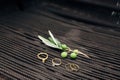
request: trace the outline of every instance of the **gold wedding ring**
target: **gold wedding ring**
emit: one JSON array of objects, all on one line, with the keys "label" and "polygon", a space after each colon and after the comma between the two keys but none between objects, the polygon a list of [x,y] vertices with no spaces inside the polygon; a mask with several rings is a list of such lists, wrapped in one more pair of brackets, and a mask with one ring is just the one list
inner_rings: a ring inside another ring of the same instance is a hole
[{"label": "gold wedding ring", "polygon": [[[39,53],[38,52],[37,56],[40,60],[41,59],[44,64],[47,58],[48,58],[48,54],[43,52]],[[43,57],[44,56],[46,57]]]},{"label": "gold wedding ring", "polygon": [[72,71],[71,66],[70,68],[71,63],[67,63],[69,64],[65,64],[65,66],[66,70],[71,71]]},{"label": "gold wedding ring", "polygon": [[71,71],[78,71],[79,70],[79,66],[77,64],[71,63],[69,63],[65,65],[66,70]]},{"label": "gold wedding ring", "polygon": [[76,64],[72,63],[70,66],[73,72],[74,71],[78,71],[79,70],[79,66]]},{"label": "gold wedding ring", "polygon": [[53,58],[55,59],[52,59],[52,66],[61,65],[62,61],[61,63],[61,59],[57,58]]}]

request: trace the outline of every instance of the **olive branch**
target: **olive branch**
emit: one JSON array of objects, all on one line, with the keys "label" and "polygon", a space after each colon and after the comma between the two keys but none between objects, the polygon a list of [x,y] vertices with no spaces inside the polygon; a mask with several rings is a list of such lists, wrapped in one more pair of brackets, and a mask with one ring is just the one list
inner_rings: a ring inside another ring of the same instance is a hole
[{"label": "olive branch", "polygon": [[61,55],[63,58],[67,56],[67,52],[72,52],[71,57],[73,58],[77,58],[75,57],[79,54],[83,55],[88,58],[91,58],[89,56],[82,52],[76,49],[73,50],[69,48],[66,44],[62,44],[58,39],[54,37],[50,30],[48,30],[48,32],[50,36],[51,37],[47,37],[49,38],[47,39],[39,35],[38,36],[39,39],[46,45],[50,47],[58,49],[63,51],[65,52],[61,53]]}]

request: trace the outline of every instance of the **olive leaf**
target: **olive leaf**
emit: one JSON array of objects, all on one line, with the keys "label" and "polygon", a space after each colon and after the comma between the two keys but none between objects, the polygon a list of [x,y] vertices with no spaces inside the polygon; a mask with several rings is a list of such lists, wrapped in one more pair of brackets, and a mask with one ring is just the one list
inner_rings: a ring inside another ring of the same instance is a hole
[{"label": "olive leaf", "polygon": [[62,45],[60,41],[59,40],[55,38],[56,41],[58,46],[62,49],[61,45]]},{"label": "olive leaf", "polygon": [[54,44],[55,44],[52,38],[50,37],[48,37],[49,41],[53,43]]},{"label": "olive leaf", "polygon": [[[55,39],[57,43],[58,47],[62,49],[61,45],[62,45],[60,41],[59,40],[55,38]],[[55,44],[52,38],[51,37],[47,38],[53,43]]]},{"label": "olive leaf", "polygon": [[59,49],[62,49],[47,39],[39,35],[38,34],[38,38],[41,40],[42,40],[43,43],[50,47]]},{"label": "olive leaf", "polygon": [[50,36],[55,44],[58,46],[57,42],[50,30],[48,30]]}]

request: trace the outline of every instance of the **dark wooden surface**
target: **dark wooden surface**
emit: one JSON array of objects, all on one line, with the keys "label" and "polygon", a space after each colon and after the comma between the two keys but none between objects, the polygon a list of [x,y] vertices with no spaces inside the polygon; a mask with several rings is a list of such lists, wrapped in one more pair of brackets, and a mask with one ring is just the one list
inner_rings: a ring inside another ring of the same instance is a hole
[{"label": "dark wooden surface", "polygon": [[[119,80],[120,78],[120,58],[119,60],[120,54],[120,34],[119,29],[115,30],[117,29],[113,27],[112,28],[102,26],[92,25],[83,22],[79,22],[72,20],[63,18],[52,13],[42,10],[44,9],[36,8],[31,8],[24,11],[9,11],[8,10],[9,14],[5,15],[6,12],[1,13],[0,16],[0,69],[0,74],[2,75],[0,79],[6,80],[9,79],[16,80],[14,79],[27,80],[41,80],[39,79],[46,80],[56,80],[60,79],[65,80],[90,80],[88,79],[95,80]],[[51,59],[56,58],[61,58],[60,55],[60,51],[55,50],[48,47],[41,43],[41,41],[37,38],[38,34],[43,36],[48,37],[48,30],[52,30],[51,31],[61,42],[66,44],[73,49],[78,49],[90,56],[90,59],[86,58],[83,56],[79,55],[77,59],[76,60],[72,60],[68,58],[66,59],[62,59],[62,63],[63,63],[61,66],[53,67],[51,61]],[[80,70],[77,72],[70,72],[65,69],[64,65],[69,62],[75,63],[80,66]],[[40,52],[47,52],[49,55],[49,57],[45,64],[44,64],[35,56]]]}]

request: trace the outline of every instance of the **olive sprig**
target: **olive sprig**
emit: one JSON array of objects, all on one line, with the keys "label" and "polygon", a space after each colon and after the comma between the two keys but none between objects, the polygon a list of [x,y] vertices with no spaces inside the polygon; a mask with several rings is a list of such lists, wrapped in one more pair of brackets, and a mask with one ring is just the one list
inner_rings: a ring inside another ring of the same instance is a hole
[{"label": "olive sprig", "polygon": [[64,49],[62,53],[61,52],[61,57],[64,58],[66,58],[69,53],[71,55],[69,56],[73,59],[76,59],[78,54],[84,55],[85,57],[90,58],[89,56],[83,53],[77,49],[72,50],[72,49],[66,46],[65,48],[65,43],[63,48],[63,45],[62,48]]},{"label": "olive sprig", "polygon": [[68,55],[69,52],[70,54],[70,58],[75,59],[76,59],[78,54],[81,54],[88,58],[90,57],[88,56],[77,49],[72,50],[72,49],[69,48],[66,44],[62,44],[59,40],[54,37],[50,30],[48,30],[48,34],[49,32],[50,37],[48,37],[48,39],[45,38],[39,35],[38,36],[39,39],[42,40],[43,43],[48,46],[54,48],[61,50],[62,50],[61,56],[62,58],[66,58]]}]

